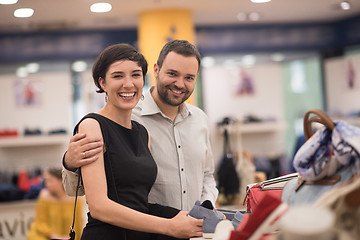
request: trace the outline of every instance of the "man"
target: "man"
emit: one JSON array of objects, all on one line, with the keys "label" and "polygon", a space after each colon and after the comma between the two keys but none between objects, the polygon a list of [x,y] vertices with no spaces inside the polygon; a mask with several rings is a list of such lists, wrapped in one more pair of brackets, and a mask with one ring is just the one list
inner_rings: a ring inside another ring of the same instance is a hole
[{"label": "man", "polygon": [[[149,202],[169,206],[183,210],[189,210],[193,207],[196,200],[210,200],[215,205],[218,194],[214,177],[214,163],[209,138],[210,132],[208,126],[207,117],[202,110],[185,102],[191,95],[194,89],[200,66],[200,55],[195,46],[184,40],[174,40],[166,44],[161,51],[157,62],[154,66],[154,75],[156,79],[156,85],[151,88],[139,102],[132,114],[132,119],[144,125],[149,131],[151,138],[151,151],[158,167],[158,175],[149,195]],[[82,135],[77,134],[71,138],[68,150],[64,157],[63,162],[65,168],[63,172],[63,182],[65,189],[69,195],[74,195],[77,182],[77,174],[70,171],[91,162],[96,161],[97,155],[101,150],[103,144],[97,139],[89,139]]]}]

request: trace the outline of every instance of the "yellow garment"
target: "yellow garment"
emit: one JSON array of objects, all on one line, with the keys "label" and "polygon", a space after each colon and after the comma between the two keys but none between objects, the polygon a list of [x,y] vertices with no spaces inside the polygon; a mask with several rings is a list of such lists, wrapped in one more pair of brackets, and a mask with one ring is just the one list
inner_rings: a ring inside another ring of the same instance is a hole
[{"label": "yellow garment", "polygon": [[[38,199],[36,210],[36,215],[34,220],[27,235],[27,240],[49,240],[49,233],[55,233],[62,236],[67,235],[68,237],[73,219],[73,215],[74,201],[66,202],[57,202]],[[76,208],[75,227],[74,225],[75,235],[75,239],[79,240],[81,236],[83,227],[83,200],[78,198]]]}]

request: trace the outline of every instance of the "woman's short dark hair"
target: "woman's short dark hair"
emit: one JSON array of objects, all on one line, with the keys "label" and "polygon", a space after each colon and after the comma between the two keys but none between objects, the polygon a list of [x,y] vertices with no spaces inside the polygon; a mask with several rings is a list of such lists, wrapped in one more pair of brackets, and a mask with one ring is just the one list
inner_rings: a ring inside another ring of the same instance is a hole
[{"label": "woman's short dark hair", "polygon": [[159,69],[161,69],[164,60],[167,55],[172,51],[178,54],[182,55],[186,57],[190,57],[195,56],[198,62],[198,67],[200,68],[201,61],[201,57],[200,54],[195,46],[189,42],[185,40],[172,40],[165,44],[160,53],[157,62],[158,67],[159,65]]},{"label": "woman's short dark hair", "polygon": [[136,50],[136,48],[128,44],[121,43],[119,44],[115,44],[108,47],[103,50],[97,58],[93,66],[92,70],[94,82],[99,89],[97,92],[100,93],[104,92],[99,82],[100,77],[104,79],[107,72],[111,64],[117,61],[122,60],[128,60],[136,62],[142,69],[143,77],[145,83],[145,77],[148,68],[148,64],[144,56]]}]

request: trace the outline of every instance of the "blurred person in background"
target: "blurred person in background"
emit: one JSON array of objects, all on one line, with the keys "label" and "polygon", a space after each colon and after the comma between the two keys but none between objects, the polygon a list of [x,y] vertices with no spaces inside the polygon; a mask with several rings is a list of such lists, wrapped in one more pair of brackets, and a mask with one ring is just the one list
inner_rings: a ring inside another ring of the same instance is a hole
[{"label": "blurred person in background", "polygon": [[[74,206],[74,198],[67,195],[62,185],[61,168],[48,168],[43,171],[43,176],[45,183],[45,187],[40,192],[37,202],[35,218],[31,225],[30,229],[27,235],[27,240],[40,240],[63,239],[69,239],[70,226],[72,226]],[[83,212],[83,206],[82,199],[78,198],[77,203],[74,229],[76,233],[76,240],[79,240],[81,235],[82,229],[84,225]]]}]

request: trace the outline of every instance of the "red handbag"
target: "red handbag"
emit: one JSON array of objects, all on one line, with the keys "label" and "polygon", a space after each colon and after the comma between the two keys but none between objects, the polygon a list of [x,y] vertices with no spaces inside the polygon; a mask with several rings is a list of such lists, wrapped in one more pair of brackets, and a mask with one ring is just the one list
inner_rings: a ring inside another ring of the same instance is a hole
[{"label": "red handbag", "polygon": [[286,183],[292,179],[298,177],[298,173],[292,173],[283,176],[271,179],[258,183],[251,184],[247,186],[247,191],[243,204],[247,208],[247,212],[251,212],[255,210],[255,209],[261,201],[266,195],[270,195],[275,198],[281,200],[281,197],[282,191]]}]

